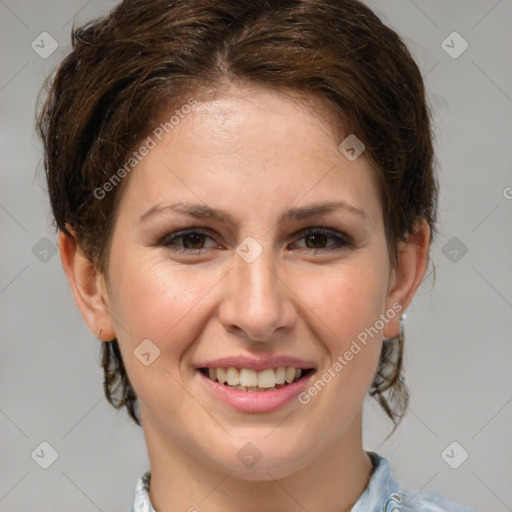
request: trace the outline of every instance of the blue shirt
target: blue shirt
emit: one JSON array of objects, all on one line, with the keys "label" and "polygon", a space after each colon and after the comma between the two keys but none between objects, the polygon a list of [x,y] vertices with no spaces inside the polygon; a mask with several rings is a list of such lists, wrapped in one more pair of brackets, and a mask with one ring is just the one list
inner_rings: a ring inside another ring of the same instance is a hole
[{"label": "blue shirt", "polygon": [[[404,489],[393,477],[388,460],[374,452],[368,451],[374,465],[374,470],[368,485],[351,510],[351,512],[476,512],[475,510],[459,504],[430,491],[415,492]],[[150,470],[147,470],[137,481],[134,504],[128,512],[157,512],[151,505],[148,492],[150,479]]]}]

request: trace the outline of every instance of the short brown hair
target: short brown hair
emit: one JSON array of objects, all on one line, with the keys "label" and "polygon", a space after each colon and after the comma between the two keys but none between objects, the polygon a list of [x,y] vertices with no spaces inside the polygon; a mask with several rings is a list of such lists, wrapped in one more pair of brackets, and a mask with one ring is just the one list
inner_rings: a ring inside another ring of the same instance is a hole
[{"label": "short brown hair", "polygon": [[[359,0],[124,0],[105,17],[72,30],[73,49],[47,81],[48,95],[38,114],[37,127],[44,144],[44,162],[52,211],[58,229],[69,235],[72,227],[82,248],[102,273],[107,271],[110,242],[122,186],[116,187],[100,200],[93,193],[122,166],[136,146],[159,122],[163,113],[206,90],[219,90],[230,81],[269,87],[279,91],[296,91],[307,97],[320,98],[347,133],[355,134],[366,146],[365,155],[375,169],[381,185],[384,220],[390,260],[396,265],[398,242],[414,231],[417,220],[426,219],[434,237],[437,208],[437,182],[433,169],[433,148],[430,115],[421,74],[402,39]],[[378,369],[370,390],[396,427],[406,412],[409,394],[402,377],[403,333],[397,338],[384,340]],[[138,400],[126,373],[116,338],[102,345],[105,395],[114,408],[126,407],[133,420],[140,425],[140,418],[135,409]]]}]

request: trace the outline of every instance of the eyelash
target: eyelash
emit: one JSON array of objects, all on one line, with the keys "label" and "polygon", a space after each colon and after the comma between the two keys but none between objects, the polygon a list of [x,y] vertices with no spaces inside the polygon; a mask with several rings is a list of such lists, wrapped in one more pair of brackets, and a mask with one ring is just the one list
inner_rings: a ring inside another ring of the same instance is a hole
[{"label": "eyelash", "polygon": [[[352,245],[342,233],[337,234],[337,233],[327,229],[321,228],[309,228],[298,232],[299,239],[312,235],[321,234],[336,240],[335,244],[322,249],[318,249],[304,248],[315,254],[319,254],[331,251],[342,250]],[[199,254],[208,249],[209,248],[191,249],[180,247],[173,245],[173,242],[188,235],[197,234],[212,238],[204,231],[200,229],[190,229],[169,234],[163,237],[158,244],[175,253],[195,254]]]}]

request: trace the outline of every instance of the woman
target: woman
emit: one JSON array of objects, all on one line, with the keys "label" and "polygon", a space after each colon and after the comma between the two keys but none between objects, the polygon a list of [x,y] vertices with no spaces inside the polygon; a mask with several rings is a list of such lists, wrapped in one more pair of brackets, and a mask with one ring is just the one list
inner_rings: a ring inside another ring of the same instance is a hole
[{"label": "woman", "polygon": [[401,375],[404,338],[401,319],[425,273],[436,221],[437,192],[429,116],[421,74],[401,39],[358,0],[225,1],[221,0],[143,1],[124,1],[107,16],[74,31],[73,50],[58,69],[37,123],[45,145],[45,165],[63,265],[84,320],[103,343],[106,398],[117,408],[124,407],[144,431],[151,467],[138,479],[133,512],[304,510],[312,512],[419,510],[470,511],[436,494],[406,491],[394,480],[386,459],[362,447],[362,404],[367,393],[375,396],[396,427],[406,410],[408,395]]}]

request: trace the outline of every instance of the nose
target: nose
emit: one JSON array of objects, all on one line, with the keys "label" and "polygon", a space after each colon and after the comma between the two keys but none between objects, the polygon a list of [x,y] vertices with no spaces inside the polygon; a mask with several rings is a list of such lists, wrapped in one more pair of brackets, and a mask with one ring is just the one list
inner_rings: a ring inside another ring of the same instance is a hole
[{"label": "nose", "polygon": [[225,329],[229,332],[237,334],[241,339],[249,343],[274,343],[276,339],[294,326],[297,316],[294,303],[291,283],[287,283],[280,270],[281,266],[275,261],[275,257],[270,249],[264,251],[256,260],[249,263],[237,254],[234,259],[234,266],[226,277],[227,281],[222,302],[219,308],[219,318]]}]

